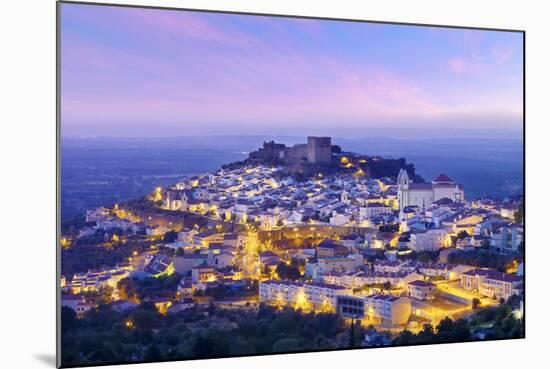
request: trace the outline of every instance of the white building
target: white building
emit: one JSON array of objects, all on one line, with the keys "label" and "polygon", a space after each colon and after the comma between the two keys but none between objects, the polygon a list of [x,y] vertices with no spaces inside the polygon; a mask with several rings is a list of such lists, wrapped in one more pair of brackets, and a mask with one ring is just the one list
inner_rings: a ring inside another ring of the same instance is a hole
[{"label": "white building", "polygon": [[436,228],[434,229],[430,229],[423,231],[415,231],[411,232],[410,239],[410,248],[415,251],[434,251],[446,246],[447,232],[444,228]]},{"label": "white building", "polygon": [[362,254],[353,254],[343,257],[336,257],[318,258],[316,263],[306,263],[305,270],[306,276],[313,279],[317,279],[326,274],[333,273],[347,272],[354,271],[355,269],[364,265],[364,259]]},{"label": "white building", "polygon": [[408,298],[389,295],[371,295],[366,297],[350,296],[339,296],[337,300],[338,306],[338,312],[344,316],[354,318],[365,320],[374,323],[387,323],[395,325],[403,325],[407,323],[411,314],[411,302]]},{"label": "white building", "polygon": [[346,214],[341,214],[334,212],[333,213],[329,220],[330,225],[335,226],[341,226],[345,225],[350,222],[350,216]]},{"label": "white building", "polygon": [[500,253],[507,254],[513,253],[517,251],[519,246],[523,240],[523,227],[512,225],[507,227],[502,227],[497,231],[492,233],[492,239],[490,242],[490,246],[495,249],[495,251]]},{"label": "white building", "polygon": [[298,283],[287,281],[281,281],[269,280],[264,282],[260,282],[259,289],[259,294],[260,302],[264,302],[271,305],[284,306],[289,306],[306,310],[325,311],[327,312],[336,310],[337,296],[348,294],[351,291],[342,286],[314,282],[310,283]]},{"label": "white building", "polygon": [[462,289],[471,290],[477,290],[481,295],[498,299],[502,298],[506,299],[518,292],[516,288],[523,282],[523,277],[515,274],[504,273],[489,269],[474,269],[464,273],[460,277]]},{"label": "white building", "polygon": [[406,288],[407,292],[407,296],[414,299],[423,301],[433,299],[435,295],[436,289],[435,284],[421,280],[418,280],[407,283]]},{"label": "white building", "polygon": [[352,272],[324,275],[323,278],[324,282],[332,284],[341,285],[350,288],[361,288],[367,285],[381,285],[386,283],[390,283],[393,286],[404,288],[407,283],[423,278],[420,274],[412,272],[412,273],[406,271],[396,272],[378,272],[352,271]]},{"label": "white building", "polygon": [[367,203],[366,206],[359,208],[359,221],[366,220],[378,216],[392,213],[393,209],[391,207],[387,206],[382,203],[378,203],[372,202],[374,203]]},{"label": "white building", "polygon": [[448,198],[456,202],[460,202],[464,200],[464,190],[462,185],[456,183],[446,175],[442,174],[438,175],[431,183],[415,183],[410,179],[406,170],[401,169],[398,178],[398,197],[399,209],[401,210],[409,206],[417,206],[422,209],[427,209],[433,202],[443,198]]}]

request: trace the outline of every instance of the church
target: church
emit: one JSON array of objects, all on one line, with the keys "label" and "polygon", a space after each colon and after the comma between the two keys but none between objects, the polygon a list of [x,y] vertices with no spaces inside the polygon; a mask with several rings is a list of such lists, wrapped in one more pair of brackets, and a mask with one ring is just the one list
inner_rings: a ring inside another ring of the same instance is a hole
[{"label": "church", "polygon": [[410,179],[406,169],[401,169],[398,175],[397,181],[398,185],[398,193],[399,211],[408,206],[417,206],[421,209],[425,209],[430,206],[433,202],[444,198],[448,198],[456,202],[460,202],[464,200],[464,190],[462,185],[456,183],[445,174],[440,174],[430,183],[415,183]]}]

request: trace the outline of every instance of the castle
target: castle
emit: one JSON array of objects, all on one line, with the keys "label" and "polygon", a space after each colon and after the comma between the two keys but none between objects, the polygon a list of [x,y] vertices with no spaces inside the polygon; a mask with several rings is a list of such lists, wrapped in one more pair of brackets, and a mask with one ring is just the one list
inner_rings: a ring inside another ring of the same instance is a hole
[{"label": "castle", "polygon": [[399,209],[401,210],[406,207],[411,206],[417,206],[421,209],[425,209],[430,206],[435,201],[445,198],[447,198],[455,202],[460,202],[464,201],[464,189],[462,185],[456,183],[450,178],[444,174],[440,174],[430,183],[414,183],[409,177],[407,170],[401,169],[397,177],[398,189],[398,195]]},{"label": "castle", "polygon": [[287,146],[283,144],[276,143],[273,141],[264,142],[262,147],[256,151],[250,153],[248,160],[274,164],[284,164],[288,166],[303,165],[307,164],[314,165],[330,165],[332,162],[332,150],[331,137],[317,137],[309,136],[307,139],[307,144],[296,144],[292,146]]},{"label": "castle", "polygon": [[249,157],[241,162],[231,163],[223,167],[230,168],[245,164],[256,164],[281,166],[288,173],[303,178],[325,174],[333,174],[337,173],[354,175],[358,177],[365,176],[371,178],[396,177],[400,170],[404,169],[408,172],[412,179],[423,180],[415,174],[414,164],[408,164],[404,158],[394,159],[383,158],[378,156],[370,156],[344,151],[337,145],[333,145],[331,137],[321,137],[309,136],[306,143],[301,143],[290,146],[272,141],[263,142],[262,147],[255,151],[249,153]]}]

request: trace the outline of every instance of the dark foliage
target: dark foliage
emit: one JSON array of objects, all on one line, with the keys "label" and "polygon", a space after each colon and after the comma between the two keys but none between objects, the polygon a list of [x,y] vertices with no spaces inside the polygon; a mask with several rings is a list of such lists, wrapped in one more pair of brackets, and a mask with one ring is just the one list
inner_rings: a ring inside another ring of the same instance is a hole
[{"label": "dark foliage", "polygon": [[[348,343],[344,337],[350,337],[350,327],[337,314],[306,314],[290,309],[279,311],[271,307],[262,305],[255,311],[238,311],[216,308],[193,308],[173,315],[169,314],[165,316],[158,313],[151,303],[142,303],[129,314],[118,313],[107,306],[101,306],[78,321],[70,311],[64,309],[63,318],[63,348],[62,357],[63,365],[105,364],[120,361],[152,361],[166,359],[204,358],[235,355],[324,349],[346,347]],[[360,344],[362,328],[355,326],[354,333],[355,344]],[[127,321],[133,322],[131,328],[126,325]]]},{"label": "dark foliage", "polygon": [[492,268],[504,272],[508,269],[514,260],[514,256],[497,254],[488,250],[476,250],[472,251],[466,251],[451,253],[448,257],[449,263],[456,264],[462,264],[471,265],[477,267]]}]

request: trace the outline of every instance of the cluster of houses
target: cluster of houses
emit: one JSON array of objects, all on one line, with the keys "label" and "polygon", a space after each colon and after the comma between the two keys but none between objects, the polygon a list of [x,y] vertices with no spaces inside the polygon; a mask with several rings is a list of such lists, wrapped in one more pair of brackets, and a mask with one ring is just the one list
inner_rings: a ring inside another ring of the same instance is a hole
[{"label": "cluster of houses", "polygon": [[370,179],[351,175],[325,176],[321,174],[316,178],[305,181],[297,181],[292,176],[282,177],[278,174],[280,168],[259,165],[234,169],[221,169],[216,172],[193,177],[177,184],[166,191],[164,205],[166,209],[200,213],[218,219],[240,222],[257,222],[265,229],[271,229],[284,224],[294,224],[306,222],[317,222],[336,226],[363,222],[366,226],[369,221],[382,222],[385,217],[392,216],[393,210],[397,209],[397,193],[390,179]]},{"label": "cluster of houses", "polygon": [[[371,263],[355,263],[352,255],[343,254],[337,256],[328,251],[327,244],[319,244],[323,247],[317,249],[317,257],[306,263],[305,274],[309,282],[298,282],[282,280],[269,280],[260,282],[259,300],[275,306],[291,306],[297,308],[337,312],[347,317],[362,319],[373,324],[378,323],[394,325],[405,325],[412,316],[414,301],[427,303],[442,296],[464,304],[471,304],[475,296],[490,298],[493,301],[523,294],[523,277],[517,274],[500,272],[486,268],[477,268],[467,265],[439,263],[423,263],[411,260],[378,260]],[[316,274],[311,274],[311,265],[323,265],[323,261],[334,262],[335,269],[316,268]],[[452,282],[459,289],[467,293],[458,292],[456,296],[445,287]],[[440,289],[439,284],[446,286]],[[338,252],[336,248],[331,251]]]},{"label": "cluster of houses", "polygon": [[[177,251],[170,257],[160,253],[147,259],[144,271],[148,275],[157,276],[175,273],[181,276],[177,302],[159,298],[154,304],[164,313],[193,307],[195,293],[221,284],[237,287],[250,277],[259,281],[259,301],[278,306],[291,306],[307,310],[337,312],[347,317],[398,325],[407,324],[413,311],[414,301],[428,302],[438,297],[441,291],[437,286],[440,281],[458,283],[459,289],[492,299],[505,299],[523,292],[522,276],[469,266],[444,263],[423,263],[396,257],[401,252],[439,252],[440,262],[450,252],[489,249],[501,254],[516,254],[523,242],[523,227],[514,220],[519,201],[486,199],[469,202],[464,199],[464,187],[442,173],[428,183],[415,183],[404,168],[395,180],[391,178],[373,179],[362,173],[328,175],[321,173],[307,180],[300,181],[281,173],[281,168],[259,164],[228,168],[192,177],[156,194],[165,209],[199,214],[212,220],[258,225],[252,230],[223,233],[214,227],[207,229],[195,227],[180,230],[177,239],[164,246]],[[112,210],[100,208],[87,212],[86,220],[96,226],[82,229],[79,236],[93,234],[98,228],[107,231],[121,228],[124,232],[163,235],[168,229],[146,225],[132,219],[131,213],[113,217]],[[63,287],[75,296],[83,292],[96,290],[102,285],[114,286],[130,272],[122,266],[109,270],[74,275]],[[259,251],[259,233],[294,229],[296,235],[310,227],[316,242],[303,247],[285,247],[285,238],[269,241],[269,250],[251,253],[246,247],[252,245]],[[276,271],[281,262],[290,263],[291,258],[303,262],[302,281],[280,279]],[[334,238],[314,236],[316,227],[347,229]],[[90,307],[81,299],[67,297],[66,305],[81,313]],[[132,309],[131,303],[118,301],[119,309]],[[373,262],[365,261],[373,252],[382,257]]]},{"label": "cluster of houses", "polygon": [[523,277],[519,275],[510,273],[504,273],[489,269],[479,269],[475,268],[460,275],[461,287],[467,290],[476,290],[483,296],[498,299],[507,299],[513,295],[522,295],[524,288],[523,281]]},{"label": "cluster of houses", "polygon": [[101,287],[107,287],[116,288],[118,282],[124,278],[128,277],[133,268],[129,263],[123,263],[111,268],[106,268],[98,270],[90,270],[84,273],[75,273],[69,281],[64,275],[61,279],[61,287],[63,291],[72,293],[73,294],[80,294],[80,293],[97,291]]},{"label": "cluster of houses", "polygon": [[[444,174],[440,174],[429,183],[415,183],[403,168],[396,180],[389,178],[375,179],[353,174],[323,175],[304,181],[297,181],[291,176],[282,176],[278,167],[258,165],[227,169],[190,178],[166,190],[163,208],[196,213],[215,219],[245,223],[255,222],[263,231],[302,224],[325,225],[340,227],[359,227],[365,230],[363,244],[372,248],[383,248],[387,246],[405,247],[417,251],[433,251],[452,246],[459,235],[458,246],[465,249],[483,246],[491,247],[501,253],[515,253],[523,240],[523,228],[512,221],[518,206],[518,201],[481,200],[469,203],[465,200],[463,187]],[[386,232],[367,232],[387,224],[399,224],[399,229]]]},{"label": "cluster of houses", "polygon": [[318,282],[308,282],[304,283],[268,280],[260,283],[259,294],[260,301],[277,306],[291,306],[297,308],[319,312],[337,312],[347,317],[361,319],[371,323],[382,322],[394,325],[402,325],[408,322],[411,312],[411,303],[410,299],[398,296],[376,294],[365,296],[355,296],[350,289],[340,285]]}]

